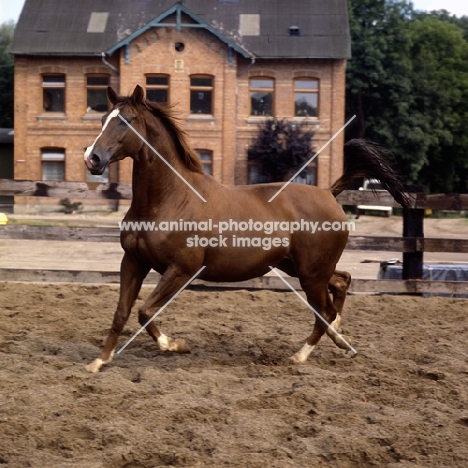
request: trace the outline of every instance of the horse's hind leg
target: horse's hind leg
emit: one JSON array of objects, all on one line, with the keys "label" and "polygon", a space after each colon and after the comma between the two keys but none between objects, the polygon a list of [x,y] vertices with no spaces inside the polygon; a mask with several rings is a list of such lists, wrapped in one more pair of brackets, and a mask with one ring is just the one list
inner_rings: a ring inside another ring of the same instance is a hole
[{"label": "horse's hind leg", "polygon": [[306,283],[302,282],[303,289],[306,294],[309,303],[320,316],[316,316],[314,327],[313,331],[300,351],[293,356],[292,360],[297,363],[302,363],[306,361],[308,357],[315,347],[324,333],[328,332],[333,340],[340,348],[349,349],[349,338],[342,335],[338,335],[334,330],[329,330],[332,325],[335,321],[338,315],[337,306],[342,308],[345,295],[341,289],[334,297],[336,302],[336,306],[330,296],[329,291],[330,283],[326,284],[313,281],[309,281]]},{"label": "horse's hind leg", "polygon": [[306,294],[308,302],[312,307],[323,319],[316,316],[313,331],[300,351],[293,355],[291,359],[297,363],[301,363],[305,362],[310,354],[313,350],[328,327],[327,323],[330,324],[336,319],[337,312],[328,291],[328,285],[319,282],[311,281],[305,284],[302,284],[303,289]]},{"label": "horse's hind leg", "polygon": [[[351,281],[351,276],[348,272],[336,270],[335,271],[329,281],[328,286],[329,290],[333,297],[333,304],[335,307],[338,315],[330,325],[335,331],[339,331],[339,329],[341,322],[343,306],[346,298],[347,291]],[[337,346],[343,349],[350,349],[337,335],[334,331],[328,328],[327,333]]]},{"label": "horse's hind leg", "polygon": [[[351,280],[351,276],[348,272],[337,270],[335,270],[328,283],[328,289],[333,297],[333,305],[336,310],[336,317],[327,329],[327,333],[337,346],[343,349],[349,349],[349,347],[330,327],[338,332],[341,322],[343,308],[346,297],[347,291],[350,285]],[[286,258],[276,267],[291,276],[297,276],[294,264],[291,259]],[[345,338],[350,344],[351,342],[350,338]]]},{"label": "horse's hind leg", "polygon": [[127,254],[125,254],[121,263],[120,278],[120,295],[119,300],[110,331],[100,356],[85,368],[90,372],[98,372],[103,365],[109,363],[112,359],[119,336],[128,319],[133,305],[137,297],[144,279],[150,269],[139,264]]}]

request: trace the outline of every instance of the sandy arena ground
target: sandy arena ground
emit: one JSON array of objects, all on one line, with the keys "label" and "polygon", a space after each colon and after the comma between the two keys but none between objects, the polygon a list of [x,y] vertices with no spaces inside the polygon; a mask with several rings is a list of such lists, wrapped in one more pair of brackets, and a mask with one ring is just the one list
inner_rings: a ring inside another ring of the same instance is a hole
[{"label": "sandy arena ground", "polygon": [[[0,282],[0,466],[11,468],[91,468],[220,467],[259,468],[314,467],[463,468],[468,466],[468,300],[430,297],[349,295],[344,310],[343,332],[351,337],[359,355],[352,360],[325,336],[304,365],[293,365],[288,358],[300,348],[311,330],[314,318],[294,294],[265,291],[185,291],[157,318],[166,334],[187,339],[193,353],[182,355],[161,352],[145,332],[141,334],[99,374],[88,374],[83,367],[98,355],[109,328],[118,298],[118,286],[58,284],[17,284]],[[121,254],[119,244],[34,242],[0,241],[0,267],[46,268],[117,269]],[[368,230],[385,235],[400,235],[397,219],[359,219],[360,235]],[[437,237],[466,237],[467,221],[435,220],[443,222],[433,228]],[[362,277],[362,258],[390,258],[392,253],[349,252],[355,256],[344,260],[355,277]],[[134,311],[120,341],[121,346],[140,329]],[[144,287],[135,307],[149,294],[149,287]]]},{"label": "sandy arena ground", "polygon": [[[0,335],[0,466],[49,468],[226,467],[252,468],[321,467],[461,468],[468,466],[468,300],[398,296],[349,296],[345,308],[344,332],[353,337],[358,356],[351,360],[325,336],[304,365],[292,365],[287,358],[300,348],[310,330],[314,319],[293,293],[184,291],[161,317],[164,333],[189,340],[192,354],[178,355],[160,352],[145,332],[140,335],[99,374],[88,374],[83,366],[97,356],[109,328],[118,295],[117,286],[27,285],[4,283],[0,285]],[[120,342],[121,346],[140,328],[134,313]],[[150,291],[145,287],[142,298]]]}]

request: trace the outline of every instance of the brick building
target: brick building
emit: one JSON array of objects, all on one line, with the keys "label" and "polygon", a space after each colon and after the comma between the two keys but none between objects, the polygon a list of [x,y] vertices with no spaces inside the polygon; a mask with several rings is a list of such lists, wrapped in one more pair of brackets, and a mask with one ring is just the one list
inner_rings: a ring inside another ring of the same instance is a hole
[{"label": "brick building", "polygon": [[[15,57],[15,178],[33,180],[98,181],[131,182],[131,161],[127,159],[115,165],[100,180],[88,174],[83,163],[83,152],[99,132],[103,113],[107,110],[105,91],[109,84],[120,94],[129,94],[137,83],[145,87],[148,99],[176,104],[191,143],[201,156],[205,169],[221,182],[228,184],[242,184],[255,181],[255,167],[248,167],[247,149],[262,122],[269,117],[287,118],[315,130],[314,146],[318,149],[344,124],[345,60],[351,54],[346,0],[185,0],[177,3],[173,0],[27,0],[16,28],[11,50]],[[342,173],[343,135],[339,135],[321,154],[309,169],[306,182],[326,187]]]}]

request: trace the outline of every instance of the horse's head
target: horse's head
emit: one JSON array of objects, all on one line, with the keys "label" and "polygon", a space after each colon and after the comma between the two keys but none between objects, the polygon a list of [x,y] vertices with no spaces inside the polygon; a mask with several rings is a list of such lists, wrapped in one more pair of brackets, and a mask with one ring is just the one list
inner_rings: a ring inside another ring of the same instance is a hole
[{"label": "horse's head", "polygon": [[[84,154],[84,161],[89,171],[93,174],[102,174],[108,164],[122,159],[128,156],[132,156],[138,154],[144,142],[137,134],[144,135],[145,131],[144,119],[138,111],[138,105],[144,102],[144,92],[141,86],[137,85],[129,98],[119,98],[114,90],[110,87],[107,88],[107,97],[113,107],[102,119],[102,130],[92,145],[87,148]],[[129,128],[130,124],[134,130]]]}]

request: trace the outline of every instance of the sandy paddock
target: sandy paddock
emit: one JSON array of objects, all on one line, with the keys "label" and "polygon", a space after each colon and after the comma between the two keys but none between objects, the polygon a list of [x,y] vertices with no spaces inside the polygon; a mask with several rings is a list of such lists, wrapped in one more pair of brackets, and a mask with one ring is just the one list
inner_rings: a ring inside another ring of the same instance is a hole
[{"label": "sandy paddock", "polygon": [[[160,315],[163,331],[170,336],[187,338],[193,353],[180,356],[161,352],[145,332],[140,335],[99,374],[88,374],[83,366],[97,356],[108,331],[118,295],[117,286],[44,285],[0,283],[0,329],[0,466],[17,467],[149,468],[170,466],[199,467],[336,467],[451,468],[468,466],[468,300],[403,296],[349,296],[345,308],[343,331],[352,337],[359,354],[352,360],[325,336],[304,365],[294,365],[287,359],[302,346],[312,327],[313,317],[293,293],[234,291],[185,291]],[[120,342],[122,346],[140,327],[133,313]],[[144,287],[139,302],[150,290]]]}]

